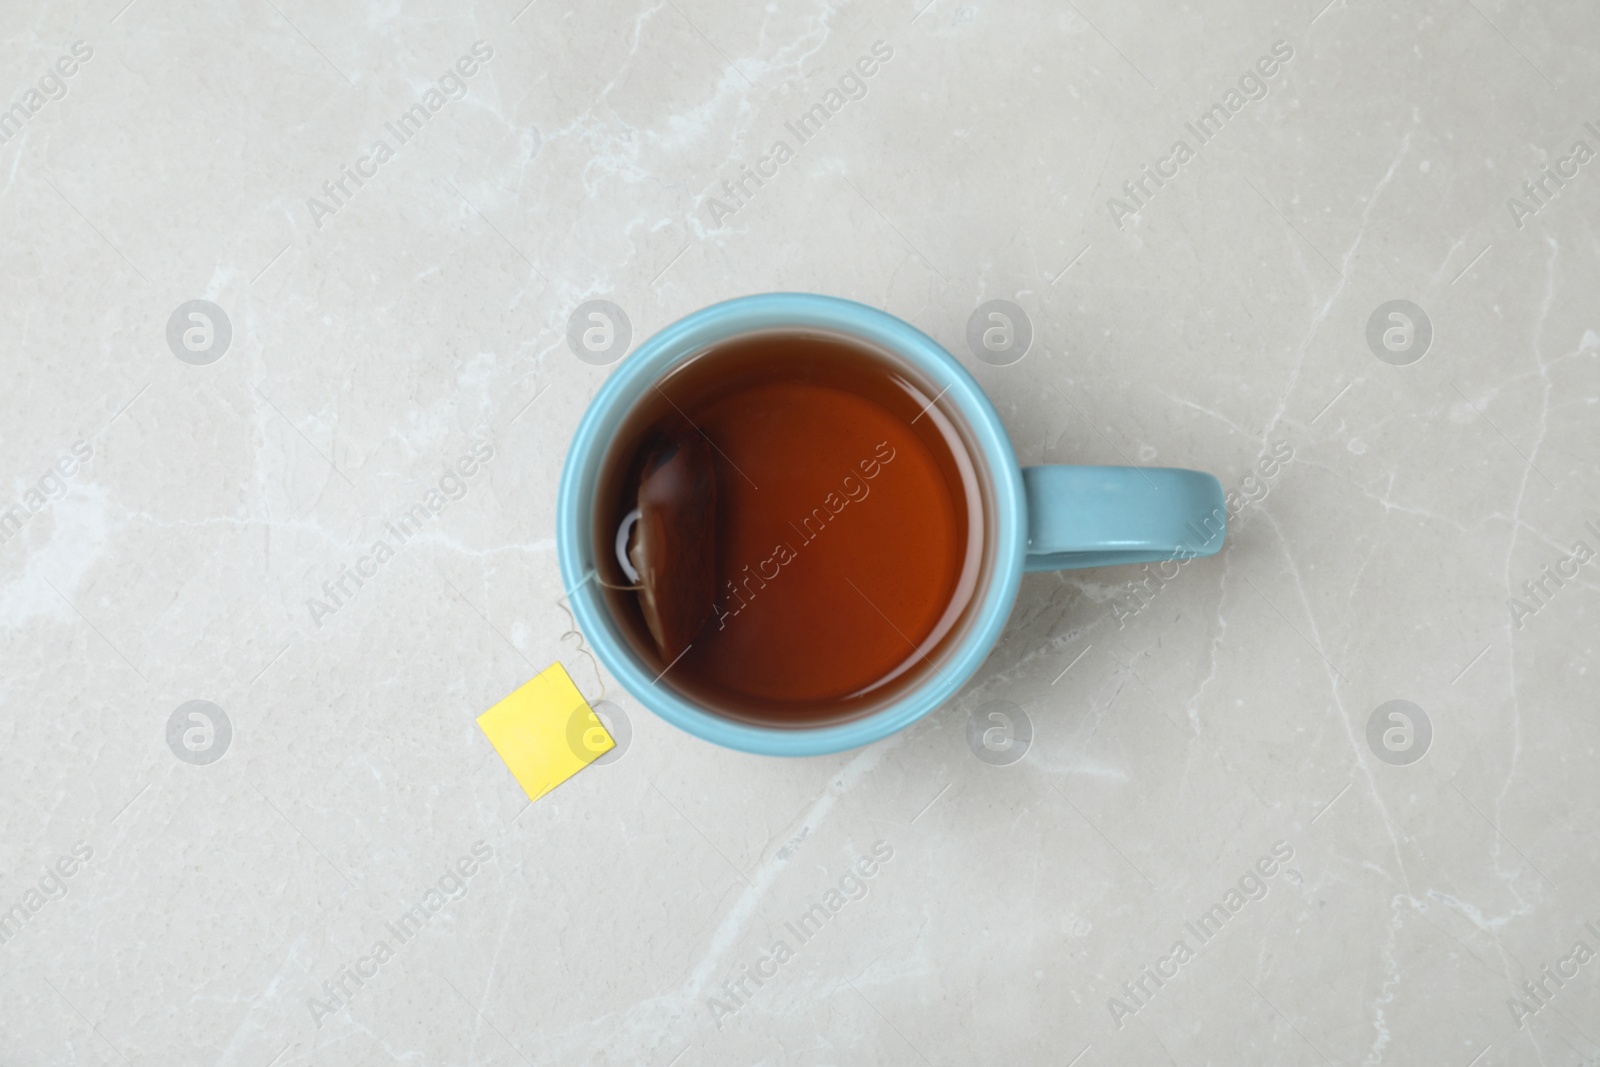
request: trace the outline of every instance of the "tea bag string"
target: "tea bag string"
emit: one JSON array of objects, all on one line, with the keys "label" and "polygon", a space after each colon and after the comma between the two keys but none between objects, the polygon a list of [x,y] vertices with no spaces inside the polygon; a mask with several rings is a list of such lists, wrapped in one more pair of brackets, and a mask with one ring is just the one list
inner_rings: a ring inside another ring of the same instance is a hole
[{"label": "tea bag string", "polygon": [[[598,663],[581,632],[576,628],[576,621],[567,603],[567,598],[564,594],[556,600],[557,606],[568,616],[570,628],[560,635],[559,640],[565,640],[569,637],[576,637],[578,651],[590,661],[599,687],[599,696],[591,704],[596,703],[605,698],[606,690],[602,674]],[[594,576],[599,580],[598,573]]]}]

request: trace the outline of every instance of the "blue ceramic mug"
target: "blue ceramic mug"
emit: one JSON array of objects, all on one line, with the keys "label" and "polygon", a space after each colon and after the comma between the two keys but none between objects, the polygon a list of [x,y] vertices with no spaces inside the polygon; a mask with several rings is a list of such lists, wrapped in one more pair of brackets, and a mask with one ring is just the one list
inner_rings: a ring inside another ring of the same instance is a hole
[{"label": "blue ceramic mug", "polygon": [[[873,742],[907,726],[953,697],[993,649],[1012,608],[1023,572],[1213,556],[1223,545],[1227,512],[1221,486],[1213,475],[1184,469],[1053,465],[1019,469],[1007,432],[981,387],[953,356],[921,331],[885,312],[839,298],[811,294],[775,293],[736,298],[695,312],[647,339],[604,383],[579,424],[564,465],[557,506],[557,546],[562,579],[579,628],[604,667],[647,709],[696,736],[734,749],[765,755],[802,756],[843,751]],[[908,363],[932,382],[948,385],[937,401],[950,419],[965,426],[993,514],[988,517],[986,582],[969,625],[916,687],[856,719],[801,727],[762,726],[729,718],[698,706],[661,680],[658,668],[640,658],[607,607],[596,580],[595,491],[608,447],[628,413],[673,367],[720,342],[748,333],[782,328],[820,330],[852,337]]]}]

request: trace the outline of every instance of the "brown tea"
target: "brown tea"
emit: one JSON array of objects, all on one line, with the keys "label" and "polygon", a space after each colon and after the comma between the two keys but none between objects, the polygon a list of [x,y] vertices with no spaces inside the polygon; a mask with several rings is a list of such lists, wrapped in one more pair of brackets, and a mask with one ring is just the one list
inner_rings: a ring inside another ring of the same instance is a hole
[{"label": "brown tea", "polygon": [[711,710],[742,721],[807,726],[866,713],[921,681],[960,635],[982,582],[985,528],[983,489],[961,426],[936,404],[941,389],[888,354],[832,332],[790,331],[749,334],[714,346],[679,365],[638,404],[611,444],[597,491],[596,558],[611,610],[642,659],[662,673],[658,681]]}]

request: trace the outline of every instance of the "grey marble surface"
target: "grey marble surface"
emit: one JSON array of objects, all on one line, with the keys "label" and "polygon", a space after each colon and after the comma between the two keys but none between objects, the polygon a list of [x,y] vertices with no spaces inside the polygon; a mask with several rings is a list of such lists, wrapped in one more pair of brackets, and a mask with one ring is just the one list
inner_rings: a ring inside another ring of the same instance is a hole
[{"label": "grey marble surface", "polygon": [[[1600,1055],[1596,618],[1600,408],[1600,10],[1579,0],[975,3],[351,3],[100,0],[86,4],[5,3],[0,23],[0,359],[0,1065],[762,1064],[1591,1065]],[[1027,577],[1005,638],[960,697],[906,732],[856,753],[783,762],[719,751],[656,720],[585,659],[562,604],[552,536],[558,470],[580,412],[610,372],[568,346],[568,318],[585,300],[610,300],[628,316],[633,343],[710,301],[778,288],[848,295],[908,319],[959,355],[994,398],[1024,462],[1144,463],[1209,469],[1236,495],[1227,550],[1164,574],[1121,568]],[[629,723],[628,749],[528,807],[473,718],[554,660]],[[995,298],[1021,307],[1034,335],[1023,359],[996,367],[966,347],[968,317]],[[418,503],[430,518],[335,606],[323,591]],[[1013,724],[1002,759],[967,739],[998,708]],[[788,927],[819,902],[830,918],[804,940]],[[830,117],[802,141],[789,127],[820,102]]]}]

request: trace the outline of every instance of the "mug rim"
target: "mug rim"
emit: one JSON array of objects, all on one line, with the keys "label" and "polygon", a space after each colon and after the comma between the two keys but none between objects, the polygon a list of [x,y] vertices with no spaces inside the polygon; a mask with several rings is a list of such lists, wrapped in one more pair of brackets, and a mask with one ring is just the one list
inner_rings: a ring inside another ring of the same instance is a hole
[{"label": "mug rim", "polygon": [[[563,587],[580,632],[601,663],[641,705],[668,722],[703,740],[748,753],[779,756],[822,755],[861,747],[907,727],[956,695],[995,646],[1017,596],[1026,552],[1026,505],[1021,473],[1007,433],[986,393],[954,356],[920,330],[887,312],[844,298],[809,293],[777,292],[736,297],[697,310],[654,333],[620,364],[591,399],[575,431],[563,467],[557,498],[556,545]],[[950,382],[944,394],[964,419],[987,472],[985,483],[994,511],[992,573],[967,632],[931,674],[887,706],[858,718],[819,726],[773,727],[735,720],[703,708],[653,679],[614,628],[584,556],[592,540],[593,489],[612,427],[630,412],[641,396],[677,362],[715,342],[756,331],[783,327],[829,329],[882,347],[937,380]]]}]

